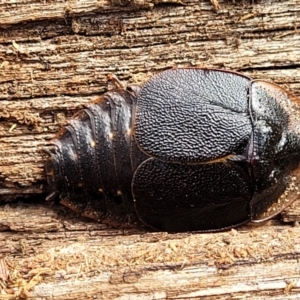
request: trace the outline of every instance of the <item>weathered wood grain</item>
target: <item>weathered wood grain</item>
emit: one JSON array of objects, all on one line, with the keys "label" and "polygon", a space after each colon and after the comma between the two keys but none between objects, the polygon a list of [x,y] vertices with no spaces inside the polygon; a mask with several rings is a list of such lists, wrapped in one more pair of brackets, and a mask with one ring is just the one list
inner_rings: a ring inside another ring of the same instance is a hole
[{"label": "weathered wood grain", "polygon": [[299,281],[300,234],[299,227],[284,226],[275,221],[255,227],[248,226],[222,233],[198,234],[186,233],[182,234],[148,233],[140,229],[125,231],[106,229],[103,225],[93,223],[87,220],[74,219],[62,209],[38,205],[34,207],[20,202],[16,209],[10,205],[0,212],[1,227],[3,231],[0,236],[0,253],[5,259],[14,287],[6,290],[30,296],[34,299],[156,299],[197,299],[201,296],[205,299],[219,299],[252,297],[250,299],[291,299],[298,294],[300,286]]},{"label": "weathered wood grain", "polygon": [[[0,141],[3,146],[0,150],[1,160],[0,194],[8,198],[17,196],[16,187],[20,187],[19,194],[37,193],[40,187],[40,181],[44,179],[42,149],[75,110],[107,90],[107,75],[113,72],[128,83],[142,83],[154,73],[167,68],[178,66],[189,66],[220,67],[243,71],[255,78],[267,78],[284,85],[299,96],[300,84],[300,71],[298,67],[300,54],[297,26],[300,10],[295,1],[284,2],[264,2],[254,5],[223,3],[223,9],[216,13],[208,3],[191,2],[180,5],[164,5],[145,10],[133,11],[123,11],[112,13],[98,13],[57,20],[50,14],[39,12],[46,20],[8,26],[19,18],[8,18],[6,26],[0,30],[0,56],[2,60],[0,67],[0,108]],[[20,15],[25,10],[35,6],[24,1],[14,13]],[[37,2],[37,11],[41,9]]]},{"label": "weathered wood grain", "polygon": [[114,73],[127,84],[140,84],[157,72],[171,67],[195,66],[225,68],[241,71],[255,78],[271,79],[300,97],[300,55],[299,40],[300,6],[298,0],[219,1],[219,9],[208,0],[192,1],[124,1],[45,1],[17,0],[17,2],[0,1],[0,202],[14,199],[42,195],[27,202],[9,203],[0,207],[0,299],[12,299],[30,296],[34,299],[194,299],[240,299],[297,299],[299,295],[299,227],[290,226],[300,217],[300,200],[281,216],[287,224],[274,221],[256,226],[247,226],[223,233],[189,234],[147,233],[144,229],[118,230],[80,218],[56,204],[46,203],[42,200],[46,189],[43,170],[44,157],[42,150],[73,113],[114,86],[107,79],[107,74]]}]

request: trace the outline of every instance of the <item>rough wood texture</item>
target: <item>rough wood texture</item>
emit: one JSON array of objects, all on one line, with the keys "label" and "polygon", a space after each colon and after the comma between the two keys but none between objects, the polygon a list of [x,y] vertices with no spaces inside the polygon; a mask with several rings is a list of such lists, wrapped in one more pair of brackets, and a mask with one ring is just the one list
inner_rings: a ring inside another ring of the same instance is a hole
[{"label": "rough wood texture", "polygon": [[197,299],[201,296],[205,299],[249,298],[254,299],[295,299],[300,290],[299,278],[300,236],[300,227],[284,226],[275,221],[256,227],[247,226],[224,233],[196,234],[187,233],[183,234],[147,233],[141,230],[122,231],[105,229],[103,225],[93,223],[86,220],[74,219],[64,213],[63,209],[38,205],[34,206],[20,203],[15,207],[7,206],[0,214],[3,231],[0,236],[0,253],[5,259],[6,266],[12,277],[6,282],[10,288],[5,289],[6,293],[14,293],[23,297],[27,295],[37,299],[191,299]]},{"label": "rough wood texture", "polygon": [[[241,71],[255,78],[267,78],[285,87],[300,97],[299,32],[300,10],[299,0],[273,1],[218,1],[198,0],[168,1],[164,0],[62,1],[45,1],[18,0],[9,3],[0,2],[0,202],[27,196],[36,196],[45,192],[42,149],[75,111],[110,88],[106,76],[112,72],[127,83],[141,83],[158,71],[177,66],[199,66],[225,68]],[[249,226],[223,233],[205,234],[183,234],[147,233],[141,229],[133,229],[127,232],[111,229],[76,216],[57,205],[32,200],[31,202],[10,203],[0,207],[0,299],[12,299],[31,296],[35,299],[187,299],[195,298],[214,299],[242,298],[261,299],[297,299],[300,285],[299,264],[299,228],[274,221],[254,228]],[[299,221],[300,203],[295,203],[291,209],[282,215],[285,222]]]}]

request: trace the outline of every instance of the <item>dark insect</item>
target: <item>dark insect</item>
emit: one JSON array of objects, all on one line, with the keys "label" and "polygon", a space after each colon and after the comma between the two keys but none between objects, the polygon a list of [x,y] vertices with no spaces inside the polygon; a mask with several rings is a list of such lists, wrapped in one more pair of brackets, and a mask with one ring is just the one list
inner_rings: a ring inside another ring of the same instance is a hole
[{"label": "dark insect", "polygon": [[141,87],[122,88],[109,92],[74,116],[66,127],[61,130],[55,140],[45,167],[48,181],[54,192],[47,199],[59,194],[61,203],[93,219],[116,226],[121,224],[140,221],[153,229],[173,232],[186,231],[214,231],[234,227],[251,220],[261,220],[277,214],[298,196],[299,173],[297,168],[300,160],[300,104],[296,98],[278,86],[265,81],[255,80],[238,73],[212,69],[187,68],[167,70],[153,77]]}]

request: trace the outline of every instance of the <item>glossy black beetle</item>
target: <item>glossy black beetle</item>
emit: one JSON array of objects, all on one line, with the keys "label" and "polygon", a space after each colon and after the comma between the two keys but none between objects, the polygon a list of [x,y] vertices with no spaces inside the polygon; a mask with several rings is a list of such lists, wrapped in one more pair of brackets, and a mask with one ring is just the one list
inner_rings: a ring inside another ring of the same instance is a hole
[{"label": "glossy black beetle", "polygon": [[261,80],[255,80],[238,73],[212,69],[186,68],[167,70],[153,77],[141,87],[122,88],[108,93],[75,115],[67,126],[59,132],[46,164],[47,179],[54,192],[49,198],[58,193],[62,203],[87,216],[114,225],[124,222],[139,220],[155,230],[178,231],[210,231],[230,228],[251,220],[257,220],[279,212],[277,206],[284,207],[286,201],[294,200],[298,196],[297,184],[299,177],[297,168],[300,158],[299,102],[296,98],[278,86]]}]

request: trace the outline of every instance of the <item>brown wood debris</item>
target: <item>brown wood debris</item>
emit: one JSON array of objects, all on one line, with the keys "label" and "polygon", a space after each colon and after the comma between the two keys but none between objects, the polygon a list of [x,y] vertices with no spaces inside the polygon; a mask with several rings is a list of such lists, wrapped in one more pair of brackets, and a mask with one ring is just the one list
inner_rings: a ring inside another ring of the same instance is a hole
[{"label": "brown wood debris", "polygon": [[254,226],[246,226],[222,233],[192,234],[149,233],[140,228],[126,230],[110,228],[79,217],[57,204],[43,202],[47,190],[43,167],[45,156],[42,151],[70,116],[113,86],[107,79],[107,75],[114,73],[123,81],[130,84],[143,82],[159,71],[175,67],[196,66],[222,68],[240,71],[254,78],[268,79],[300,96],[299,39],[300,6],[298,0],[213,1],[205,0],[140,0],[110,1],[106,0],[50,1],[27,0],[23,1],[1,1],[0,9],[0,203],[0,299],[200,299],[296,299],[299,293],[300,279],[298,262],[300,250],[299,231],[300,202],[295,202],[291,208],[282,214],[283,223],[278,220]]}]

